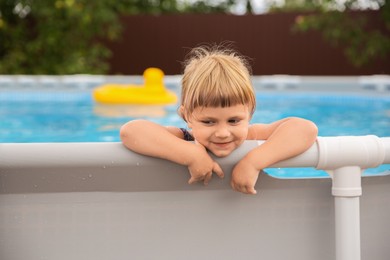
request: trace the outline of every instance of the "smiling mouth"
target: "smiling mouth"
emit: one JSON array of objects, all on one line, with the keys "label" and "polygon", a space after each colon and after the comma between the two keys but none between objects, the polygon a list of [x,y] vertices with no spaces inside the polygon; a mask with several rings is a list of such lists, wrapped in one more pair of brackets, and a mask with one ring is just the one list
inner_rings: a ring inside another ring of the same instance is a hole
[{"label": "smiling mouth", "polygon": [[230,144],[232,142],[226,142],[220,143],[214,142],[213,144],[219,147],[224,147]]}]

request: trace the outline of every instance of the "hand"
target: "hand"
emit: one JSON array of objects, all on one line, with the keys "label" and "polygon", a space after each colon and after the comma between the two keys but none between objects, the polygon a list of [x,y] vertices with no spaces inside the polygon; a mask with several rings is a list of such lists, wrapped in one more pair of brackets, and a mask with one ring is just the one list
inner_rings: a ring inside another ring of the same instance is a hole
[{"label": "hand", "polygon": [[203,146],[199,144],[195,144],[195,149],[194,153],[193,160],[188,166],[189,171],[191,175],[191,179],[187,182],[190,184],[203,181],[204,185],[208,185],[212,177],[213,172],[223,179],[224,175],[222,170],[218,164],[212,159]]},{"label": "hand", "polygon": [[248,161],[249,160],[242,159],[234,168],[232,172],[231,186],[233,190],[247,194],[257,194],[257,192],[254,187],[257,181],[259,173],[259,170],[256,169],[253,164]]}]

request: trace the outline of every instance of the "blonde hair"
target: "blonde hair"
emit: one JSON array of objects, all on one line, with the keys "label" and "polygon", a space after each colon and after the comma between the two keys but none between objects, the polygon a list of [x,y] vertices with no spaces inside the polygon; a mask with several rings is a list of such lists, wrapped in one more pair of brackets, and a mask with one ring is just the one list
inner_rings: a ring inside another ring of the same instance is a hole
[{"label": "blonde hair", "polygon": [[185,120],[197,107],[227,107],[241,104],[248,105],[252,116],[256,105],[255,95],[250,78],[250,70],[246,60],[235,52],[222,46],[203,46],[195,48],[189,53],[189,57],[185,63],[185,68],[182,80],[181,106],[179,112],[180,116]]}]

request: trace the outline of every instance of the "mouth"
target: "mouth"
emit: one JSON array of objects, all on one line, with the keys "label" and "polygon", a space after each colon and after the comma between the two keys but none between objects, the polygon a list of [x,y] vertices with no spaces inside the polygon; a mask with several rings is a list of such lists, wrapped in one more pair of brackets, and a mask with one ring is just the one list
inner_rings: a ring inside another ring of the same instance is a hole
[{"label": "mouth", "polygon": [[232,143],[230,142],[213,142],[214,145],[220,148],[224,148],[228,146],[228,145]]}]

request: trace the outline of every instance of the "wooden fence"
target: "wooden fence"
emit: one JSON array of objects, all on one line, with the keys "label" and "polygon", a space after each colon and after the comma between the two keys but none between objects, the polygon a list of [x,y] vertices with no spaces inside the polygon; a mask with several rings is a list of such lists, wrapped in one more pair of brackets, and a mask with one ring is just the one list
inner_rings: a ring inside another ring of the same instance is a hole
[{"label": "wooden fence", "polygon": [[[160,67],[168,75],[178,74],[182,73],[182,62],[190,48],[203,43],[219,43],[230,40],[242,54],[251,58],[252,71],[254,75],[288,74],[293,75],[355,75],[390,74],[390,56],[385,57],[372,64],[357,68],[351,65],[345,57],[341,48],[335,48],[323,40],[321,34],[317,32],[301,33],[294,33],[291,28],[298,14],[291,13],[283,14],[249,15],[239,16],[220,14],[200,14],[145,16],[129,16],[122,19],[124,30],[120,41],[107,44],[113,53],[110,63],[111,67],[110,74],[141,74],[145,68],[153,66]],[[372,11],[368,13],[370,24],[374,28],[383,27],[379,18],[379,12]]]}]

